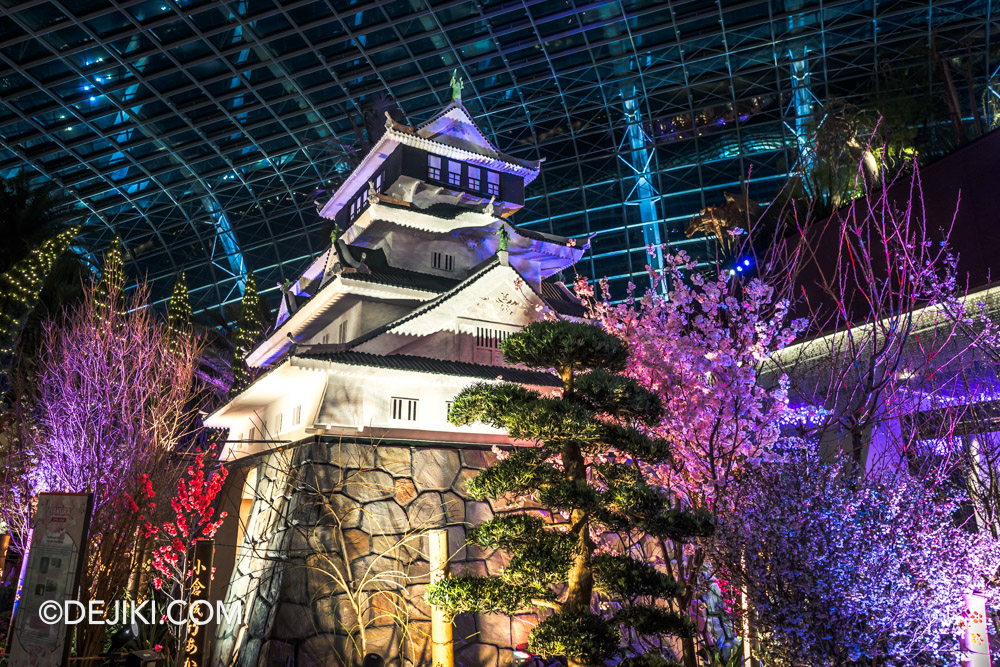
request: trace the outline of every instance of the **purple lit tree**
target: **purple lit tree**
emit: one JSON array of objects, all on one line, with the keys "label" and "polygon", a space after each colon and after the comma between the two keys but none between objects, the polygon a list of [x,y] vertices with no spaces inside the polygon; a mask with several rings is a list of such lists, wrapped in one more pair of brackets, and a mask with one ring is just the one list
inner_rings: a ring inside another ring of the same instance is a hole
[{"label": "purple lit tree", "polygon": [[755,651],[764,664],[826,666],[956,664],[964,605],[961,593],[984,589],[990,602],[997,602],[997,588],[991,584],[1000,567],[1000,543],[971,526],[956,522],[962,496],[947,494],[904,473],[883,479],[858,474],[854,464],[841,458],[828,464],[811,455],[796,462],[757,465],[739,473],[739,489],[719,526],[716,557],[729,583],[747,592],[750,625],[755,629]]},{"label": "purple lit tree", "polygon": [[[16,480],[31,487],[31,495],[42,491],[89,492],[94,494],[91,540],[82,580],[82,600],[97,599],[110,603],[125,594],[144,557],[139,513],[152,516],[146,506],[135,512],[129,497],[145,503],[141,481],[145,475],[170,485],[180,472],[169,456],[192,422],[190,396],[199,344],[192,337],[170,338],[167,327],[148,305],[148,288],[143,284],[126,291],[120,253],[113,247],[102,279],[87,288],[81,303],[71,309],[61,321],[49,323],[44,329],[42,351],[19,402],[24,416],[19,454],[31,463],[29,480]],[[86,626],[77,640],[78,655],[93,656],[103,651],[104,626]],[[11,503],[3,508],[11,523],[23,525],[31,509],[30,498],[10,493]]]}]

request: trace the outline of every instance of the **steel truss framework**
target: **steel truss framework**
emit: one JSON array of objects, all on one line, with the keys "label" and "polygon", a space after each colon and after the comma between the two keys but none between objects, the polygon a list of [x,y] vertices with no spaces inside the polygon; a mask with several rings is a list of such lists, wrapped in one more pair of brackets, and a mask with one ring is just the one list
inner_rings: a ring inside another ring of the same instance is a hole
[{"label": "steel truss framework", "polygon": [[975,76],[983,90],[995,77],[1000,11],[997,0],[749,0],[744,2],[657,0],[393,0],[381,3],[340,0],[3,0],[0,33],[0,176],[28,168],[35,177],[53,179],[80,201],[89,218],[82,246],[103,248],[115,232],[123,237],[135,270],[150,277],[156,295],[167,296],[176,271],[185,268],[196,311],[238,299],[246,267],[254,270],[265,289],[294,276],[329,239],[330,228],[315,209],[364,152],[363,113],[372,100],[386,93],[396,100],[410,123],[418,123],[447,102],[451,72],[456,69],[466,82],[463,101],[504,152],[546,162],[517,221],[551,233],[594,238],[582,272],[611,278],[617,287],[644,274],[647,239],[656,238],[703,252],[706,242],[685,240],[683,229],[690,216],[735,188],[752,168],[752,196],[766,201],[793,163],[803,120],[832,98],[857,99],[879,84],[875,72],[923,65],[929,73],[931,39],[945,56],[980,55]]}]

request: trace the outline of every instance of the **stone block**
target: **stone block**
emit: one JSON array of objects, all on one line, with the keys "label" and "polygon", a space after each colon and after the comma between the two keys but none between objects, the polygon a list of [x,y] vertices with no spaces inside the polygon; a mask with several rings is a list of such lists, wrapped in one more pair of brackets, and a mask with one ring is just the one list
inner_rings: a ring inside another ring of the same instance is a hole
[{"label": "stone block", "polygon": [[411,474],[411,452],[409,448],[403,447],[378,447],[378,459],[380,468],[394,477],[409,477]]},{"label": "stone block", "polygon": [[413,483],[410,479],[402,478],[397,478],[394,483],[395,487],[395,493],[394,497],[398,504],[404,507],[417,497],[417,492]]},{"label": "stone block", "polygon": [[441,501],[441,494],[434,492],[424,492],[408,506],[406,511],[410,530],[420,531],[425,529],[443,527],[446,522],[446,514]]},{"label": "stone block", "polygon": [[319,632],[346,634],[353,632],[357,624],[357,615],[346,594],[339,593],[318,597],[312,603]]},{"label": "stone block", "polygon": [[304,638],[315,634],[315,629],[310,608],[304,605],[288,603],[280,603],[277,608],[275,622],[271,637],[278,639],[292,640]]},{"label": "stone block", "polygon": [[370,627],[366,630],[367,640],[366,651],[376,653],[385,659],[385,665],[393,665],[399,663],[400,633],[399,628],[392,626],[386,627]]},{"label": "stone block", "polygon": [[341,525],[345,528],[356,528],[361,525],[363,512],[360,504],[344,495],[340,494],[335,494],[329,497],[329,506],[331,511],[334,512],[341,521]]},{"label": "stone block", "polygon": [[334,464],[346,468],[368,470],[376,467],[377,463],[376,449],[373,445],[344,442],[342,443],[330,443],[329,448],[329,461]]},{"label": "stone block", "polygon": [[431,609],[425,598],[427,584],[415,584],[407,587],[406,592],[406,601],[407,609],[413,619],[416,620],[421,619],[429,621]]},{"label": "stone block", "polygon": [[492,519],[494,514],[488,502],[465,501],[465,511],[466,521],[474,527],[485,521]]},{"label": "stone block", "polygon": [[448,524],[465,523],[466,519],[465,501],[457,494],[453,492],[445,492],[442,496],[442,501]]},{"label": "stone block", "polygon": [[330,493],[340,488],[344,481],[344,469],[332,464],[313,462],[303,466],[302,474],[303,484],[310,490],[321,493]]},{"label": "stone block", "polygon": [[455,656],[455,663],[457,667],[497,667],[499,651],[496,646],[476,643],[467,645],[458,650]]},{"label": "stone block", "polygon": [[522,643],[526,643],[530,634],[533,629],[541,620],[537,614],[522,614],[511,618],[511,642],[510,646],[515,646]]},{"label": "stone block", "polygon": [[295,660],[295,646],[284,642],[274,640],[270,640],[263,643],[257,663],[258,667],[288,667],[286,666]]},{"label": "stone block", "polygon": [[386,499],[394,495],[395,487],[392,477],[387,473],[380,471],[366,471],[350,477],[343,486],[343,493],[353,499],[363,503]]},{"label": "stone block", "polygon": [[467,558],[467,553],[466,549],[467,543],[466,532],[465,527],[461,526],[447,526],[449,550],[452,560],[463,560]]},{"label": "stone block", "polygon": [[463,467],[479,470],[486,468],[495,463],[497,456],[490,450],[483,450],[467,449],[462,451]]},{"label": "stone block", "polygon": [[500,614],[477,614],[476,625],[479,629],[479,637],[475,640],[484,644],[492,644],[495,646],[512,646],[510,639],[510,617]]},{"label": "stone block", "polygon": [[347,550],[347,554],[350,559],[358,558],[369,554],[372,549],[370,536],[361,530],[353,529],[344,530],[343,535]]},{"label": "stone block", "polygon": [[369,503],[364,506],[361,526],[364,531],[371,535],[402,534],[408,529],[406,515],[396,502],[391,500]]},{"label": "stone block", "polygon": [[320,634],[305,640],[298,647],[296,657],[296,664],[301,665],[330,666],[351,664],[351,646],[349,638],[345,636],[329,634]]},{"label": "stone block", "polygon": [[468,492],[467,485],[468,481],[477,476],[480,471],[472,469],[466,468],[461,470],[452,487],[453,490],[462,497],[466,498],[470,497]]},{"label": "stone block", "polygon": [[500,646],[507,647],[514,646],[511,642],[511,620],[507,615],[491,613],[485,614],[482,613],[477,615],[477,626],[479,630],[478,642]]},{"label": "stone block", "polygon": [[451,449],[416,449],[412,455],[412,478],[419,492],[431,490],[438,491],[448,490],[452,485],[459,474],[461,467],[459,451]]},{"label": "stone block", "polygon": [[469,560],[467,561],[455,563],[452,568],[454,576],[467,577],[487,577],[489,575],[485,561],[479,560]]}]

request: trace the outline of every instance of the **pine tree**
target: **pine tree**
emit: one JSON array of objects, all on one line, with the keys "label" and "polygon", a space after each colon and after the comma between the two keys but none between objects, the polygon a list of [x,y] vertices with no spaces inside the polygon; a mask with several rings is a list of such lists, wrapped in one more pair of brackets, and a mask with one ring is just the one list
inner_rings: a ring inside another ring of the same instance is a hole
[{"label": "pine tree", "polygon": [[260,301],[252,271],[247,277],[235,334],[232,365],[233,375],[233,383],[231,387],[231,393],[236,393],[248,385],[252,380],[252,374],[246,362],[246,358],[258,341],[262,332],[259,319]]},{"label": "pine tree", "polygon": [[120,238],[116,236],[112,241],[108,249],[104,254],[101,274],[96,286],[96,298],[100,308],[98,313],[104,316],[100,309],[111,307],[117,311],[121,310],[126,280],[124,264],[124,252],[122,243]]},{"label": "pine tree", "polygon": [[667,442],[645,436],[642,427],[659,424],[663,411],[659,397],[618,373],[624,369],[628,351],[621,340],[589,324],[546,320],[532,325],[501,343],[505,360],[538,369],[554,369],[562,383],[562,397],[544,395],[512,383],[480,383],[467,388],[455,398],[448,419],[458,426],[480,421],[505,430],[513,438],[535,444],[518,448],[469,481],[468,492],[477,500],[510,495],[524,499],[530,497],[554,516],[568,516],[568,522],[557,526],[528,511],[497,516],[474,527],[469,540],[480,547],[505,549],[511,558],[499,578],[471,577],[445,579],[428,587],[427,600],[453,615],[477,611],[513,614],[534,608],[548,608],[554,612],[533,628],[528,649],[543,656],[564,656],[571,666],[597,665],[623,652],[623,638],[629,638],[628,658],[622,664],[664,664],[656,648],[647,657],[639,657],[664,635],[692,636],[696,629],[691,621],[661,603],[674,599],[684,588],[652,565],[625,553],[598,553],[592,535],[607,532],[681,540],[710,535],[714,526],[706,515],[678,510],[665,493],[646,484],[640,465],[661,463],[670,457]]},{"label": "pine tree", "polygon": [[172,338],[187,334],[192,323],[192,313],[185,273],[183,269],[178,275],[169,300],[167,304],[167,318],[169,330]]},{"label": "pine tree", "polygon": [[6,364],[12,357],[18,336],[28,316],[38,303],[43,285],[59,257],[64,253],[79,230],[78,226],[66,230],[47,240],[12,265],[7,271],[0,275],[0,353]]}]

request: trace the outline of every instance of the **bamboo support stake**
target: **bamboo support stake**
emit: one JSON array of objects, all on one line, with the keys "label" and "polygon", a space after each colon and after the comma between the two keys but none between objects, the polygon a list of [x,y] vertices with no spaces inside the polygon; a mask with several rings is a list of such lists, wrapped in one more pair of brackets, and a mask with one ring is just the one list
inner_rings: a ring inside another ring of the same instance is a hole
[{"label": "bamboo support stake", "polygon": [[[454,667],[452,625],[441,608],[432,605],[431,615],[432,663],[434,667]],[[444,528],[428,531],[430,571],[430,582],[434,583],[442,580],[448,576],[449,562],[448,533]]]}]

